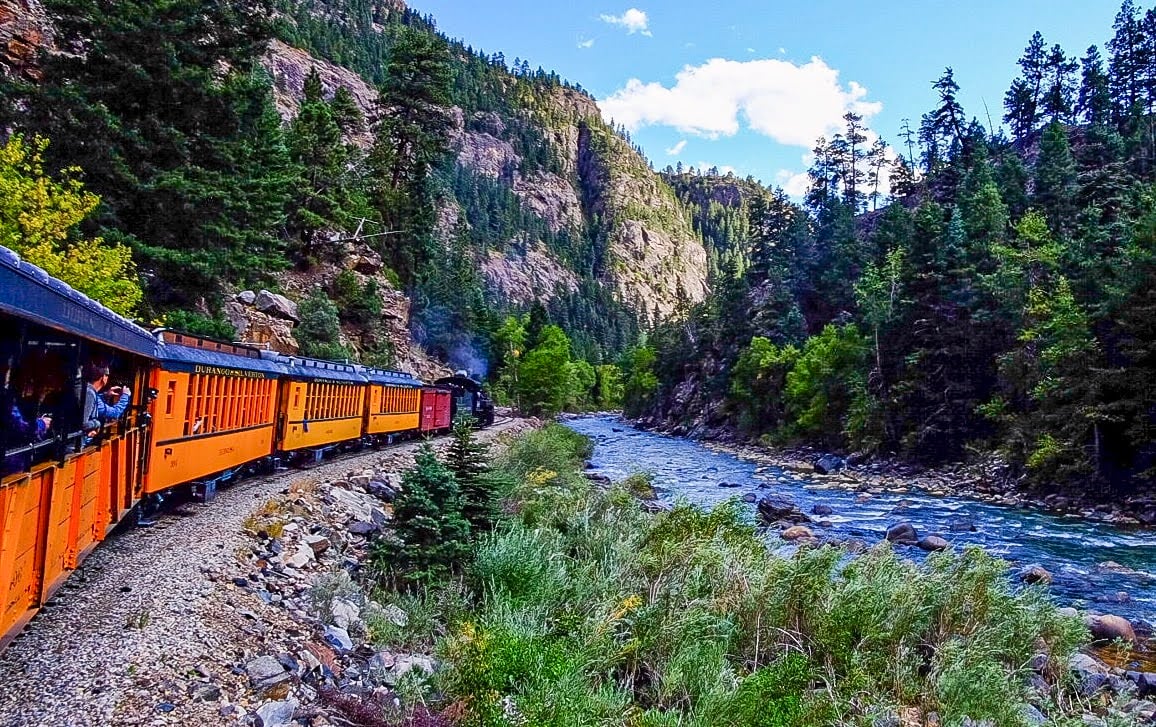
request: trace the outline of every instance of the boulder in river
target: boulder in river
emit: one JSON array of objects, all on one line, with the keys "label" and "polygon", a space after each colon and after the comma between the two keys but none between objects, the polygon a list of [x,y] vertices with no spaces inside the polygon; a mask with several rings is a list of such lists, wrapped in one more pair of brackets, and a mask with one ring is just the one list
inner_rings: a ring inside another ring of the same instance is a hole
[{"label": "boulder in river", "polygon": [[918,547],[926,551],[939,551],[946,550],[949,546],[948,541],[941,537],[933,535],[928,535],[918,541]]},{"label": "boulder in river", "polygon": [[803,539],[814,539],[814,534],[810,529],[804,526],[796,525],[785,530],[780,536],[787,541],[793,541]]},{"label": "boulder in river", "polygon": [[818,516],[827,516],[832,515],[834,511],[830,506],[823,504],[816,504],[811,511],[812,514]]},{"label": "boulder in river", "polygon": [[827,454],[820,457],[813,465],[816,473],[823,475],[830,474],[844,469],[846,462],[841,458],[832,454]]},{"label": "boulder in river", "polygon": [[977,528],[974,518],[969,515],[963,514],[951,516],[947,521],[947,527],[952,532],[975,532]]},{"label": "boulder in river", "polygon": [[919,540],[916,529],[910,522],[901,522],[890,527],[887,531],[885,536],[885,540],[895,543],[909,545],[917,544]]},{"label": "boulder in river", "polygon": [[757,507],[759,514],[766,523],[783,522],[789,522],[796,523],[809,522],[809,518],[801,512],[794,502],[785,498],[768,495],[759,500]]},{"label": "boulder in river", "polygon": [[1018,577],[1023,582],[1029,584],[1038,584],[1047,585],[1051,584],[1053,580],[1053,576],[1048,570],[1037,564],[1029,564],[1019,571]]},{"label": "boulder in river", "polygon": [[1096,616],[1088,616],[1085,622],[1091,632],[1093,639],[1097,641],[1112,641],[1118,639],[1130,642],[1136,642],[1136,634],[1130,622],[1122,617],[1110,614]]},{"label": "boulder in river", "polygon": [[730,489],[742,487],[740,483],[731,482],[727,481],[723,481],[718,483],[718,488],[726,488]]}]

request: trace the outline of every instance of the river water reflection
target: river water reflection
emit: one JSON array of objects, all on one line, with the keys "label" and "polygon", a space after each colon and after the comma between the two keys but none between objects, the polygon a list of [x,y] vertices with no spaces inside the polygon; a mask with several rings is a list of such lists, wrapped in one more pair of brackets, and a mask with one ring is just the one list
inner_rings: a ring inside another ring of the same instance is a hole
[{"label": "river water reflection", "polygon": [[[1060,604],[1114,613],[1130,618],[1156,622],[1156,532],[1145,530],[1123,530],[1113,526],[1029,510],[1004,507],[962,498],[932,496],[916,492],[880,494],[860,503],[856,492],[833,488],[806,474],[760,465],[726,453],[715,452],[694,441],[637,430],[614,416],[589,416],[565,421],[570,428],[594,438],[593,470],[617,480],[639,470],[652,473],[660,498],[668,503],[683,498],[705,509],[731,498],[753,493],[757,497],[772,494],[792,499],[805,514],[821,503],[833,509],[833,514],[813,519],[830,521],[830,528],[811,526],[818,536],[837,539],[858,538],[869,544],[880,541],[889,525],[903,521],[912,522],[920,535],[939,534],[958,548],[973,543],[1018,565],[1038,563],[1055,575],[1052,590]],[[975,532],[951,532],[951,521],[970,518],[976,526]],[[924,557],[921,550],[904,547],[903,553],[915,558]]]}]

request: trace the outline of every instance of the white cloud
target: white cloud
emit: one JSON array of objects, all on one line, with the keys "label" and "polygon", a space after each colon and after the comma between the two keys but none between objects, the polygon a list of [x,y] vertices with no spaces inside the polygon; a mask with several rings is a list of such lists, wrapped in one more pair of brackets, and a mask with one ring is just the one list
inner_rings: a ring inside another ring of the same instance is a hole
[{"label": "white cloud", "polygon": [[638,33],[648,37],[652,35],[649,29],[649,19],[647,13],[636,8],[630,8],[621,15],[617,16],[608,14],[604,14],[600,15],[600,19],[604,22],[625,28],[629,34],[633,34]]},{"label": "white cloud", "polygon": [[624,87],[599,103],[604,116],[632,130],[652,125],[671,126],[682,132],[713,139],[738,134],[745,120],[746,127],[786,145],[811,148],[820,135],[830,136],[844,128],[842,117],[848,110],[861,114],[867,121],[882,109],[882,103],[865,100],[868,90],[852,80],[845,86],[839,82],[839,73],[816,56],[803,66],[779,59],[740,61],[716,58],[698,66],[686,66],[677,74],[675,84],[669,88],[657,82],[645,83],[638,79],[630,79]]},{"label": "white cloud", "polygon": [[785,55],[787,51],[784,47],[779,47],[778,50],[779,54]]},{"label": "white cloud", "polygon": [[579,40],[576,46],[581,49],[587,49],[593,47],[595,43],[594,37],[589,39]]},{"label": "white cloud", "polygon": [[687,140],[680,140],[672,147],[665,150],[666,154],[670,156],[678,156],[683,150],[687,144]]},{"label": "white cloud", "polygon": [[810,176],[805,172],[796,172],[784,169],[777,172],[775,179],[775,183],[779,186],[791,197],[795,199],[802,199],[807,193],[810,183]]},{"label": "white cloud", "polygon": [[738,175],[737,169],[733,166],[729,165],[721,165],[708,162],[699,162],[696,166],[699,171],[704,174],[713,168],[716,169],[720,176],[724,176],[730,174]]}]

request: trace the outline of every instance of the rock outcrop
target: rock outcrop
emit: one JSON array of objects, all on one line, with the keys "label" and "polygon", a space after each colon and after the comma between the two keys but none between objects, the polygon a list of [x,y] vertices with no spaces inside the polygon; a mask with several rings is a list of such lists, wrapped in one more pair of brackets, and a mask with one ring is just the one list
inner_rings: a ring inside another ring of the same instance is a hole
[{"label": "rock outcrop", "polygon": [[0,0],[0,69],[5,75],[35,80],[40,77],[38,61],[41,52],[51,50],[54,46],[54,34],[52,25],[40,0]]},{"label": "rock outcrop", "polygon": [[[367,116],[372,112],[378,97],[377,91],[359,75],[353,71],[317,58],[305,51],[275,40],[270,45],[262,61],[263,65],[272,77],[275,103],[280,116],[287,121],[295,117],[300,109],[300,101],[303,96],[304,81],[312,69],[316,69],[320,77],[325,95],[329,98],[340,86],[348,89],[358,107]],[[373,137],[366,129],[352,137],[353,142],[364,148],[372,145]]]},{"label": "rock outcrop", "polygon": [[526,306],[535,302],[545,302],[554,297],[559,290],[573,293],[578,287],[578,280],[574,273],[561,266],[545,249],[535,246],[523,252],[509,251],[505,255],[492,251],[482,264],[487,283],[498,296],[515,304]]}]

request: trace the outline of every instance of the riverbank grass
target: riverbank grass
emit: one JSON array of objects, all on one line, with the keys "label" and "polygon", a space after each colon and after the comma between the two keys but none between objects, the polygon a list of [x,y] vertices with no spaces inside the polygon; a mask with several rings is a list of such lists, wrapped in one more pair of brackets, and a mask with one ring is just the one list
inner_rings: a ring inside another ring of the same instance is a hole
[{"label": "riverbank grass", "polygon": [[[554,424],[517,441],[494,465],[513,483],[499,527],[479,538],[463,578],[404,598],[411,617],[407,631],[379,634],[385,640],[435,649],[444,663],[428,688],[444,699],[443,710],[464,725],[630,725],[640,727],[708,725],[872,725],[882,718],[923,725],[933,711],[943,725],[959,725],[967,718],[1003,725],[1024,725],[1029,698],[1058,725],[1069,707],[1068,659],[1085,635],[1080,621],[1059,616],[1041,590],[1013,588],[1004,563],[976,549],[934,555],[922,566],[900,559],[884,544],[853,559],[834,547],[804,548],[787,558],[770,553],[741,504],[732,501],[705,513],[684,503],[656,516],[642,511],[636,498],[623,487],[596,488],[580,473],[590,442]],[[1033,659],[1046,655],[1042,690],[1028,691]]]}]

